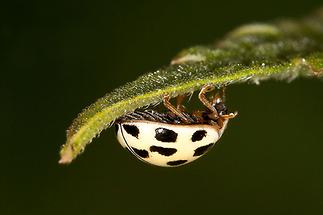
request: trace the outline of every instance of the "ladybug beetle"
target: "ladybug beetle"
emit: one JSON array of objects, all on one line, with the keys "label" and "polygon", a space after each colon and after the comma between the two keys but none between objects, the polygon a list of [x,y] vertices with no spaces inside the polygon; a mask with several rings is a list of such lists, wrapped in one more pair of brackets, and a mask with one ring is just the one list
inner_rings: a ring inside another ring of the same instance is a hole
[{"label": "ladybug beetle", "polygon": [[162,113],[152,110],[138,110],[118,118],[115,123],[117,138],[121,145],[127,149],[139,159],[147,163],[163,167],[174,167],[186,164],[195,160],[203,155],[212,148],[221,137],[227,126],[229,119],[234,118],[238,113],[229,113],[223,101],[224,93],[224,87],[221,94],[216,93],[210,101],[205,94],[214,90],[213,85],[206,85],[200,90],[198,98],[205,107],[205,109],[196,111],[192,113],[186,113],[182,103],[186,96],[177,96],[177,107],[171,105],[169,95],[164,95],[163,100],[164,106],[170,111],[166,113]]}]

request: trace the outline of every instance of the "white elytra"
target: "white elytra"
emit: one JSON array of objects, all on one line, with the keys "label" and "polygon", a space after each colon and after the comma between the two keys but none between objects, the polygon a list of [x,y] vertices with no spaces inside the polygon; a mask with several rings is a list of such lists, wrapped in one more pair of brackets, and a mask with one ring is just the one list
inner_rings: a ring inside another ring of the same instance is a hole
[{"label": "white elytra", "polygon": [[[119,142],[124,148],[128,148],[135,156],[141,160],[154,165],[165,167],[170,167],[183,165],[193,161],[205,154],[221,137],[226,127],[228,120],[225,120],[222,128],[206,124],[194,124],[190,125],[176,124],[169,124],[165,123],[141,120],[133,120],[131,121],[126,121],[118,124],[117,138]],[[177,135],[175,142],[164,142],[156,139],[156,130],[165,129],[175,132]],[[124,126],[135,126],[139,132],[136,136],[127,132]],[[193,134],[198,131],[205,131],[202,138],[193,142],[192,139]],[[166,155],[162,152],[154,150],[161,147],[171,153]],[[140,150],[144,155],[134,152]]]}]

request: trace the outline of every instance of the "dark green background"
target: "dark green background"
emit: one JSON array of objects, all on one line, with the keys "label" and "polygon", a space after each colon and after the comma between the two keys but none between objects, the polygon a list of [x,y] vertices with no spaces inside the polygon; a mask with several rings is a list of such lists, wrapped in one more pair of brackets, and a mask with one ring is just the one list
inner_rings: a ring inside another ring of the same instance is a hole
[{"label": "dark green background", "polygon": [[0,214],[200,214],[323,214],[323,137],[322,126],[323,118],[322,81],[299,79],[290,83],[270,81],[259,85],[243,84],[229,87],[227,97],[230,108],[239,111],[239,117],[231,122],[217,149],[192,164],[177,168],[161,168],[145,165],[126,152],[116,141],[113,129],[107,130],[87,148],[85,153],[68,166],[57,165],[59,148],[65,141],[65,131],[73,119],[82,109],[113,89],[134,79],[144,72],[151,71],[167,64],[178,51],[192,45],[210,43],[238,25],[250,22],[271,20],[278,17],[301,17],[319,6],[320,1],[195,1],[115,1],[32,1],[1,2],[0,13],[0,92],[1,97],[0,182]]}]

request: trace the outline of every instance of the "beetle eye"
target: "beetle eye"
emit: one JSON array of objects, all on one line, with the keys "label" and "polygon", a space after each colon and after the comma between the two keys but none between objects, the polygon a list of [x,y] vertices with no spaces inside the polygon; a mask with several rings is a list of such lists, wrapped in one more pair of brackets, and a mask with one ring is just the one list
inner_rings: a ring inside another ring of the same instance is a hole
[{"label": "beetle eye", "polygon": [[220,115],[223,115],[227,114],[227,109],[224,103],[222,101],[218,103],[215,103],[213,106],[217,111]]}]

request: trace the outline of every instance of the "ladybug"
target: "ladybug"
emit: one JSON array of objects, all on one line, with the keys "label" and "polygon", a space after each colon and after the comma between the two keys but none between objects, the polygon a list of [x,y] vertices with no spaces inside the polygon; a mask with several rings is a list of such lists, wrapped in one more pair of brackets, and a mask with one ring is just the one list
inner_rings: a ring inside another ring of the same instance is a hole
[{"label": "ladybug", "polygon": [[127,149],[139,159],[147,163],[163,167],[174,167],[183,165],[192,162],[203,155],[212,148],[221,137],[227,126],[229,119],[234,118],[238,113],[229,113],[223,101],[224,93],[224,87],[221,94],[214,95],[211,101],[207,98],[206,94],[214,90],[213,85],[205,85],[199,93],[198,98],[205,107],[205,110],[200,110],[190,113],[186,112],[182,102],[186,96],[177,96],[177,107],[171,105],[169,95],[164,95],[163,100],[164,106],[170,111],[166,113],[158,112],[150,109],[142,110],[138,110],[118,118],[115,123],[117,138],[120,144]]}]

